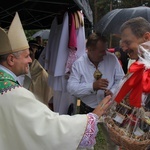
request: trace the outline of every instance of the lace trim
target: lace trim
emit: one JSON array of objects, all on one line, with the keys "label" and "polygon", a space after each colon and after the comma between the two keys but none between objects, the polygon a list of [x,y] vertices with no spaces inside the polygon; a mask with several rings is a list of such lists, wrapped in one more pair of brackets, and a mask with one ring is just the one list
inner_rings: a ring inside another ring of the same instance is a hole
[{"label": "lace trim", "polygon": [[88,116],[88,120],[87,127],[85,131],[84,135],[79,145],[80,148],[89,148],[95,145],[96,144],[96,140],[95,138],[98,132],[98,129],[97,124],[99,120],[99,117],[96,115],[92,113],[88,113],[87,116]]}]

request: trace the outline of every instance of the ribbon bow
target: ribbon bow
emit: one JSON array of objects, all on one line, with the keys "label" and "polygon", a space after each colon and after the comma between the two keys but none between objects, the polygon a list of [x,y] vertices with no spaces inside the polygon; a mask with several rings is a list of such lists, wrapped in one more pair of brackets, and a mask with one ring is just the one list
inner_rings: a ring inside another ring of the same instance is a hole
[{"label": "ribbon bow", "polygon": [[140,64],[137,62],[136,62],[132,64],[129,69],[129,73],[133,73],[129,79],[125,82],[116,96],[115,99],[116,102],[120,103],[127,94],[129,93],[129,102],[130,106],[139,107],[141,107],[141,103],[142,95],[143,92],[148,93],[150,93],[150,69],[145,70],[145,68],[144,64]]}]

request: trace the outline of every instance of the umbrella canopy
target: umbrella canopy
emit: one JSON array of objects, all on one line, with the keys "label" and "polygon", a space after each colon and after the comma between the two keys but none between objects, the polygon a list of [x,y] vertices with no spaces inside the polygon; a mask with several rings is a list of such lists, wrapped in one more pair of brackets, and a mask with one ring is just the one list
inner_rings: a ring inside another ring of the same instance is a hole
[{"label": "umbrella canopy", "polygon": [[33,38],[37,38],[35,37],[39,36],[43,39],[48,39],[49,38],[50,30],[46,29],[45,30],[41,30],[37,32],[33,35],[32,36]]},{"label": "umbrella canopy", "polygon": [[109,12],[105,15],[102,18],[95,26],[95,28],[94,26],[95,31],[101,32],[103,35],[112,34],[119,34],[120,32],[119,30],[122,24],[126,21],[132,18],[139,17],[139,16],[144,18],[150,22],[150,8],[145,6],[142,6],[138,7],[129,8],[119,9],[115,9]]}]

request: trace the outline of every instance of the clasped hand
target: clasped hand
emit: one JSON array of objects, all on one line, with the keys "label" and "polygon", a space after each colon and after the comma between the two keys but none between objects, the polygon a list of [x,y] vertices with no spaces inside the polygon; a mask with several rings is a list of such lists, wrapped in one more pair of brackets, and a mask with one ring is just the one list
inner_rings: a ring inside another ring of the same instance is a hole
[{"label": "clasped hand", "polygon": [[109,83],[107,79],[101,79],[101,78],[97,80],[93,83],[93,89],[97,91],[98,90],[106,90],[108,86]]}]

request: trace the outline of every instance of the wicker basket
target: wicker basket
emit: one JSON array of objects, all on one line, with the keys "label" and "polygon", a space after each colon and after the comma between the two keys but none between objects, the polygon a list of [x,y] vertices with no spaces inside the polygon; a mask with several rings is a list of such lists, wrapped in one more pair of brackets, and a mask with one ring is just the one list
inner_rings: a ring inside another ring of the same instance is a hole
[{"label": "wicker basket", "polygon": [[105,121],[108,128],[108,130],[110,134],[111,139],[118,145],[120,146],[121,145],[124,149],[129,150],[146,150],[147,147],[150,146],[150,139],[144,140],[134,138],[127,135],[126,134],[123,130],[116,125],[112,119],[107,117],[106,119],[105,117]]}]

